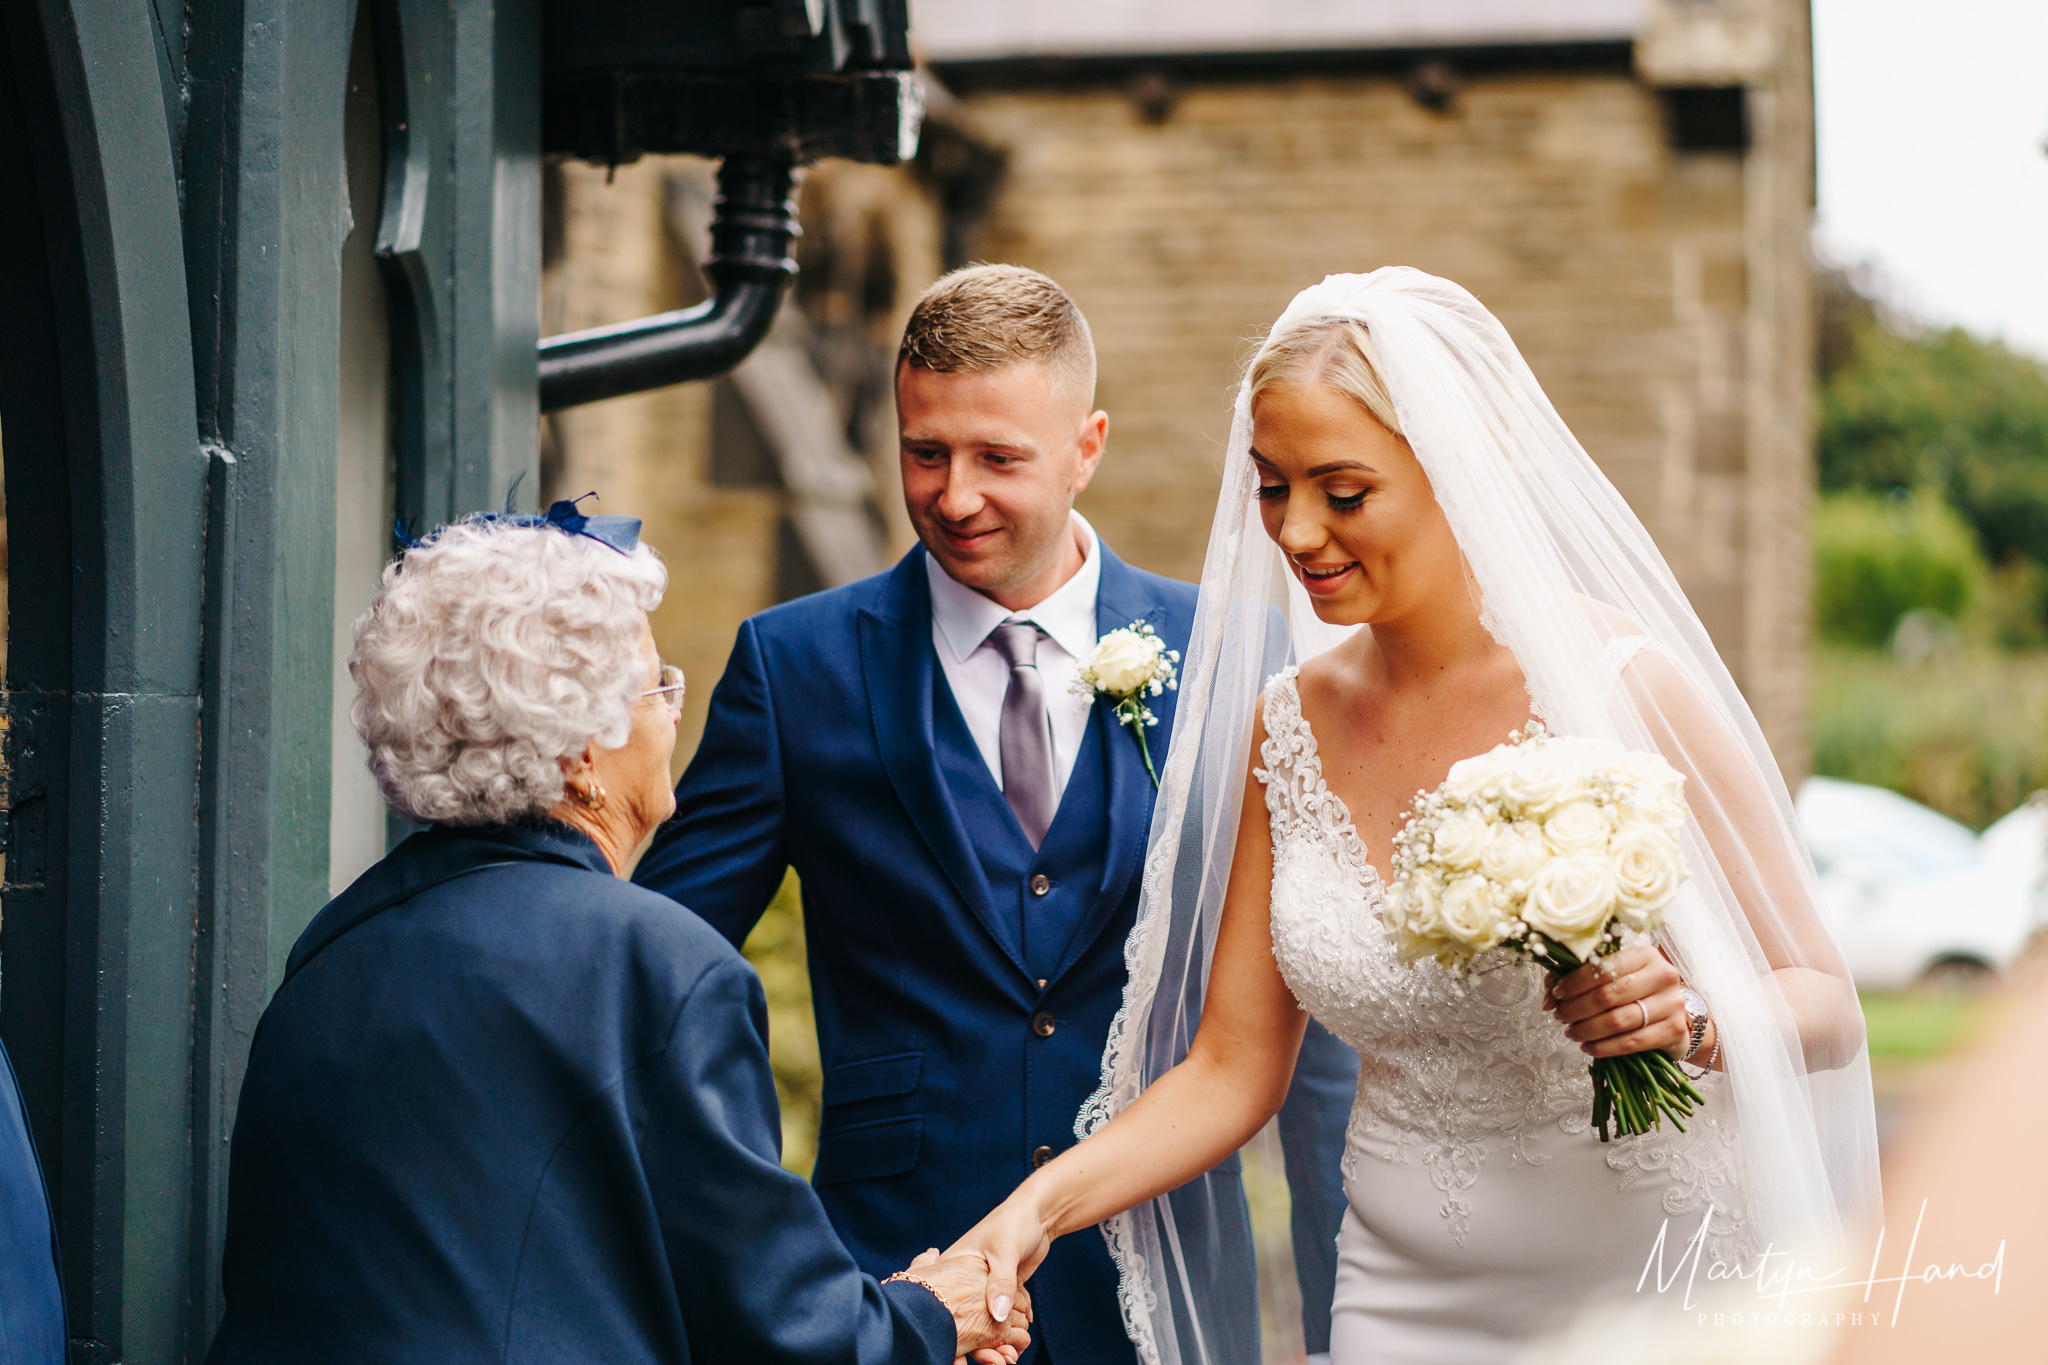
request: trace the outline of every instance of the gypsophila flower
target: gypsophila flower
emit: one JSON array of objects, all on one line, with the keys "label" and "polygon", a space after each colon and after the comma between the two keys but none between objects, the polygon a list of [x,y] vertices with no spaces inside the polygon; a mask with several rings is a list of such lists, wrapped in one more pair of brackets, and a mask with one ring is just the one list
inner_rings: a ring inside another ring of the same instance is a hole
[{"label": "gypsophila flower", "polygon": [[[1657,929],[1687,874],[1679,842],[1689,816],[1683,800],[1684,778],[1659,755],[1628,751],[1610,741],[1554,737],[1534,721],[1498,748],[1455,764],[1435,792],[1417,792],[1409,818],[1394,840],[1393,877],[1386,895],[1385,928],[1402,960],[1412,965],[1430,961],[1457,975],[1470,974],[1481,955],[1502,952],[1533,959],[1559,977],[1621,947],[1624,933]],[[1595,1060],[1595,1125],[1607,1141],[1610,1119],[1621,1134],[1644,1133],[1668,1116],[1677,1124],[1701,1098],[1663,1051],[1651,1051]]]}]

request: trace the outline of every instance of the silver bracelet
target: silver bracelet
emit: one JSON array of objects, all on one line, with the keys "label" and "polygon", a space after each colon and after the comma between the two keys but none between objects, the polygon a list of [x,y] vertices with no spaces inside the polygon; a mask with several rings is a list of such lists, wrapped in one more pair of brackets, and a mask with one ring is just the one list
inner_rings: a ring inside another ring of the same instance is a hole
[{"label": "silver bracelet", "polygon": [[1704,1079],[1712,1073],[1714,1063],[1718,1056],[1720,1041],[1717,1027],[1713,1045],[1709,1050],[1700,1072],[1696,1075],[1689,1070],[1685,1059],[1681,1059],[1679,1063],[1681,1071],[1691,1079],[1698,1080]]}]

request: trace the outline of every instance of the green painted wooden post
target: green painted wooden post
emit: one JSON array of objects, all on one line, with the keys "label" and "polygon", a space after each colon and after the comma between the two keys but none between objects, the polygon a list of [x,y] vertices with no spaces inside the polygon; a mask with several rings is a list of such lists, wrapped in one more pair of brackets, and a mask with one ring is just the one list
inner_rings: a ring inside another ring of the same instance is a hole
[{"label": "green painted wooden post", "polygon": [[[201,1357],[216,1319],[227,1147],[247,1044],[293,940],[327,895],[340,249],[347,221],[342,115],[357,0],[28,0],[0,18],[0,330],[32,356],[0,373],[11,553],[7,733],[8,868],[0,926],[0,1015],[57,1199],[76,1360],[166,1363]],[[388,172],[377,234],[392,306],[402,506],[429,522],[496,501],[514,474],[535,466],[533,369],[538,317],[538,12],[536,0],[364,0],[377,37]]]},{"label": "green painted wooden post", "polygon": [[[7,332],[19,346],[48,348],[48,391],[3,390],[10,527],[36,523],[32,545],[14,551],[10,589],[10,685],[29,689],[8,708],[43,728],[40,736],[11,736],[9,879],[0,931],[6,986],[0,1012],[54,1186],[77,1360],[172,1360],[183,1351],[184,1227],[188,1215],[191,938],[194,917],[203,460],[198,447],[178,190],[157,30],[150,8],[115,0],[44,0],[5,8],[10,90],[28,153],[9,192],[34,200],[41,235],[24,258],[8,251]],[[9,245],[27,237],[18,218]]]},{"label": "green painted wooden post", "polygon": [[218,1261],[225,1211],[228,1143],[248,1042],[297,932],[325,900],[329,793],[335,458],[338,419],[340,246],[349,221],[341,144],[353,0],[196,0],[189,11],[191,104],[184,146],[185,228],[199,378],[198,425],[208,456],[203,762],[197,810],[202,853],[193,954],[192,1218],[179,1239],[192,1292],[184,1329],[197,1355],[219,1316]]}]

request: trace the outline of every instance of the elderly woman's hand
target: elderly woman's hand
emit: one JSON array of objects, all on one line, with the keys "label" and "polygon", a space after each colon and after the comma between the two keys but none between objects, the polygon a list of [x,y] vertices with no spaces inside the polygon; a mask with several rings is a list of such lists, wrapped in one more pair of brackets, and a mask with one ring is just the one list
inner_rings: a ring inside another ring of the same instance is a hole
[{"label": "elderly woman's hand", "polygon": [[956,1322],[958,1359],[970,1358],[982,1365],[1013,1365],[1029,1342],[1030,1299],[1020,1287],[1019,1300],[1004,1324],[995,1324],[987,1309],[988,1263],[977,1255],[959,1255],[943,1258],[934,1247],[914,1259],[909,1269],[937,1292]]}]

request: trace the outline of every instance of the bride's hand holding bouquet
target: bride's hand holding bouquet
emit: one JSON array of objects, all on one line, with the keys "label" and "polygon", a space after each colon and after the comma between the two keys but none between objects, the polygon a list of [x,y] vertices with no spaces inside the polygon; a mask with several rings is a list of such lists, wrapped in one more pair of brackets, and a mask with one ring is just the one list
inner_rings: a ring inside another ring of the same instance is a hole
[{"label": "bride's hand holding bouquet", "polygon": [[1682,978],[1660,950],[1625,938],[1657,929],[1686,875],[1678,840],[1687,820],[1682,777],[1659,756],[1591,740],[1553,737],[1535,722],[1486,754],[1458,762],[1434,793],[1418,793],[1410,819],[1395,840],[1395,875],[1384,911],[1387,930],[1405,962],[1431,959],[1450,971],[1470,975],[1487,957],[1520,956],[1540,963],[1552,975],[1544,1002],[1591,1058],[1595,1122],[1601,1138],[1647,1133],[1668,1117],[1679,1129],[1703,1098],[1676,1063],[1695,1049]]}]

